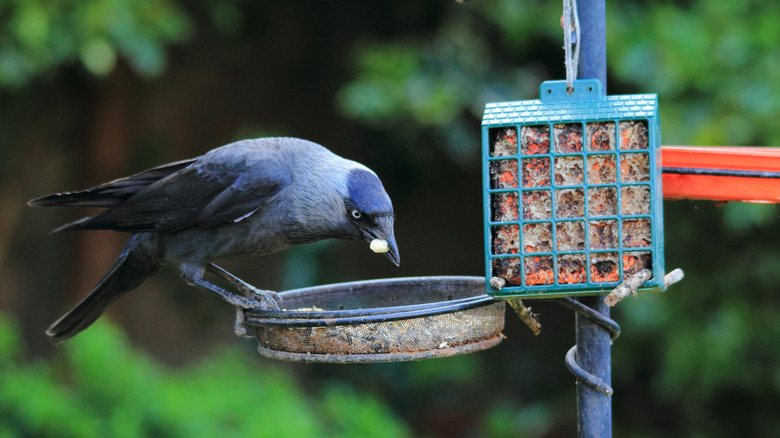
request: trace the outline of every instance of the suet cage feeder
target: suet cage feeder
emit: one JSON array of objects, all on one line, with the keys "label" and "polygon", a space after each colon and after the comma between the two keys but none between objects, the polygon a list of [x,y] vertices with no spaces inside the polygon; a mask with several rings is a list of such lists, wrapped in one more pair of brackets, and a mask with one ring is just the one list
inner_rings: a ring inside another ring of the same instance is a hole
[{"label": "suet cage feeder", "polygon": [[[482,125],[482,148],[485,257],[488,294],[498,298],[546,298],[604,293],[641,269],[650,269],[653,274],[639,290],[665,290],[664,273],[662,200],[660,157],[660,134],[657,99],[655,94],[602,96],[601,82],[592,79],[574,80],[573,90],[567,91],[566,81],[547,81],[540,85],[540,100],[490,103],[486,105]],[[500,278],[501,288],[493,287]]]}]

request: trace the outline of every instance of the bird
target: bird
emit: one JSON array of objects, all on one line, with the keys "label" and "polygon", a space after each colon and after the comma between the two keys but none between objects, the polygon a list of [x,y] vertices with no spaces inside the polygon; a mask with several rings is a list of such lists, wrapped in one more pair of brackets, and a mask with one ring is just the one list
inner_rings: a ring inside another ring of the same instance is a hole
[{"label": "bird", "polygon": [[[85,297],[46,330],[51,343],[58,344],[74,336],[91,325],[120,297],[140,286],[144,281],[165,267],[176,266],[186,283],[213,293],[237,308],[236,334],[244,334],[243,309],[279,309],[283,302],[276,292],[258,289],[216,265],[216,261],[268,255],[292,246],[333,238],[367,241],[373,252],[385,254],[394,265],[401,265],[394,229],[395,216],[391,200],[378,176],[365,165],[339,156],[315,142],[291,137],[275,137],[242,140],[213,149],[198,157],[166,164],[81,191],[58,193],[28,201],[28,205],[36,207],[105,207],[103,211],[56,228],[52,233],[80,230],[113,230],[131,235],[113,266]],[[240,294],[233,293],[203,278],[207,271],[235,288]]]}]

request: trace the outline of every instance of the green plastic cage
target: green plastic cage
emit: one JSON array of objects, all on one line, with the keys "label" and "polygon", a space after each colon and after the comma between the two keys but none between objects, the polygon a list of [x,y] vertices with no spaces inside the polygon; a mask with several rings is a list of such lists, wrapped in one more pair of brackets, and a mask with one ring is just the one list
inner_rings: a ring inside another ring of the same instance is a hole
[{"label": "green plastic cage", "polygon": [[540,100],[490,103],[486,105],[482,123],[482,133],[485,259],[488,295],[504,298],[531,297],[554,297],[604,293],[641,269],[650,269],[653,275],[639,290],[664,290],[664,274],[662,198],[660,159],[660,133],[657,99],[655,94],[603,96],[599,80],[574,80],[573,92],[568,94],[566,81],[547,81],[540,85]]}]

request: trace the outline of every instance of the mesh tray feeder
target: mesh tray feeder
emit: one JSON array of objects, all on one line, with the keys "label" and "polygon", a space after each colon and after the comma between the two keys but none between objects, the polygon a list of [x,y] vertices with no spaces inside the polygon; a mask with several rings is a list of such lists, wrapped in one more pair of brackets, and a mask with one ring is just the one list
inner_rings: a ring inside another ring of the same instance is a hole
[{"label": "mesh tray feeder", "polygon": [[426,359],[474,352],[495,346],[502,338],[505,304],[485,294],[485,277],[440,276],[436,277],[417,277],[350,282],[292,290],[280,293],[283,298],[285,309],[276,311],[252,310],[246,311],[246,324],[254,330],[259,353],[270,358],[297,361],[338,363],[389,362]]}]

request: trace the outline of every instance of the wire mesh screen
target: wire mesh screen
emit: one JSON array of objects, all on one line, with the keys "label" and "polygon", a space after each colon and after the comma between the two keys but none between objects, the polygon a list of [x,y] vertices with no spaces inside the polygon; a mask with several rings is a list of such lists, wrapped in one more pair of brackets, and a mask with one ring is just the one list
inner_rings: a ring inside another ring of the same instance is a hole
[{"label": "wire mesh screen", "polygon": [[485,294],[485,279],[481,277],[418,277],[346,283],[295,290],[282,293],[285,309],[280,311],[247,311],[247,324],[254,327],[260,353],[273,358],[314,362],[370,362],[414,360],[455,355],[488,348],[500,342],[504,319],[504,303],[493,299]]}]

